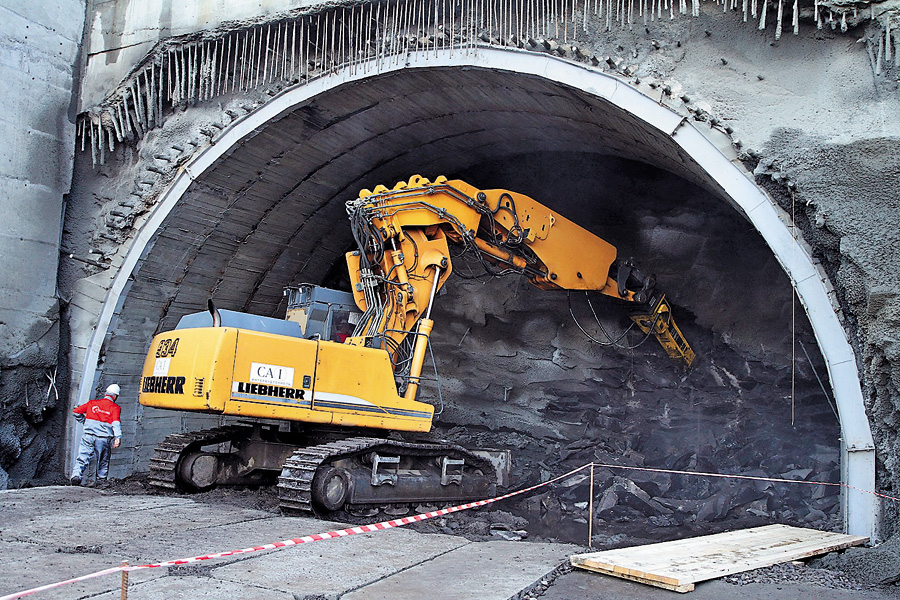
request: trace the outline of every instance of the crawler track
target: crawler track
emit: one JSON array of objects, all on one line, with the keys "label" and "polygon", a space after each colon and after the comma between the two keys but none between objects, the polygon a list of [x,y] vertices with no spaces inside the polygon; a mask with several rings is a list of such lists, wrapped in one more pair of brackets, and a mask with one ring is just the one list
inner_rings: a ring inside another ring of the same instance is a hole
[{"label": "crawler track", "polygon": [[[370,452],[418,458],[446,456],[456,459],[464,459],[468,468],[480,469],[485,473],[493,474],[493,468],[489,461],[455,444],[427,442],[410,442],[373,437],[350,437],[334,439],[335,433],[329,432],[318,435],[319,443],[314,445],[298,447],[284,463],[277,484],[277,492],[281,509],[288,514],[316,514],[312,496],[313,479],[318,469],[335,461],[359,457]],[[177,483],[179,464],[182,457],[205,446],[225,443],[244,438],[250,434],[250,428],[239,426],[225,426],[207,430],[170,435],[157,446],[151,459],[149,485],[161,492],[186,491]],[[379,503],[380,507],[394,507],[389,498]],[[410,506],[408,500],[401,502],[396,502],[396,506]]]},{"label": "crawler track", "polygon": [[178,489],[176,482],[176,474],[179,458],[187,451],[192,448],[197,448],[208,445],[227,442],[244,433],[247,428],[229,426],[205,430],[169,435],[156,447],[150,462],[150,471],[149,484],[154,488],[161,491],[172,491]]},{"label": "crawler track", "polygon": [[283,511],[290,514],[314,513],[312,502],[312,481],[317,469],[328,460],[333,460],[346,456],[375,448],[385,443],[385,439],[359,437],[346,439],[298,449],[285,463],[277,485],[279,505]]},{"label": "crawler track", "polygon": [[488,461],[457,445],[441,443],[419,443],[364,437],[354,437],[315,446],[300,448],[286,461],[277,485],[280,506],[286,514],[316,514],[312,501],[312,482],[318,468],[330,462],[372,451],[386,452],[421,457],[451,455],[455,458],[464,458],[468,465],[481,467],[487,472],[492,472],[492,467]]}]

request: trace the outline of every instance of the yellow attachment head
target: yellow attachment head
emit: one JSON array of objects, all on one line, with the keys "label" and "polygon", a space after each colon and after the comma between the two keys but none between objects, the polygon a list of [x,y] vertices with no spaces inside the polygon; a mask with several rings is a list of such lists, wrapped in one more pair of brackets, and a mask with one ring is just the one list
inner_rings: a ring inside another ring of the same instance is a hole
[{"label": "yellow attachment head", "polygon": [[442,175],[437,177],[433,182],[423,176],[416,174],[411,176],[408,181],[398,181],[393,188],[389,189],[385,186],[380,184],[375,187],[374,190],[364,189],[360,191],[359,198],[363,199],[373,195],[377,195],[392,191],[400,191],[404,189],[411,188],[424,187],[430,185],[437,185],[448,181],[447,177]]}]

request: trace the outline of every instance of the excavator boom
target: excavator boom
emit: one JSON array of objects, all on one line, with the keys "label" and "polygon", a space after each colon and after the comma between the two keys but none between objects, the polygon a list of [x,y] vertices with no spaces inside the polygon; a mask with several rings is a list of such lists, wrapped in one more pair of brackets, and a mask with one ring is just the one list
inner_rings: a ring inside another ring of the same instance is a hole
[{"label": "excavator boom", "polygon": [[417,357],[402,347],[405,339],[413,333],[419,342],[425,337],[422,326],[432,329],[426,314],[436,291],[444,284],[451,270],[449,242],[476,256],[489,272],[496,274],[519,273],[541,290],[592,290],[634,305],[633,321],[647,334],[655,337],[672,357],[690,365],[695,355],[672,319],[671,308],[663,295],[654,290],[655,278],[646,276],[627,261],[618,261],[616,247],[527,196],[502,189],[480,190],[464,182],[439,177],[433,182],[417,175],[388,189],[384,185],[363,192],[346,206],[359,250],[347,254],[355,301],[365,315],[352,343],[384,348],[391,353],[397,370],[412,369],[411,384],[415,386]]}]

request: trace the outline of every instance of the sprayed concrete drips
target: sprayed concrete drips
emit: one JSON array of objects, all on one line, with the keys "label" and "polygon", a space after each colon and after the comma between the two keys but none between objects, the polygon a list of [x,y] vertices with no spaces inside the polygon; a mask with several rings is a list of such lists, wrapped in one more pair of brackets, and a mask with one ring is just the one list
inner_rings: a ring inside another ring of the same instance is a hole
[{"label": "sprayed concrete drips", "polygon": [[[666,43],[667,22],[680,15],[700,16],[701,1],[671,0],[574,0],[570,2],[467,2],[463,0],[443,0],[439,2],[392,2],[350,3],[333,8],[309,9],[285,13],[281,19],[239,24],[161,41],[101,103],[88,109],[78,124],[81,149],[89,148],[94,163],[103,163],[117,142],[143,137],[147,131],[160,125],[169,107],[191,105],[234,92],[269,86],[300,83],[368,59],[397,62],[404,54],[456,47],[468,50],[479,44],[499,45],[537,52],[547,52],[630,76],[637,75],[642,61]],[[743,22],[754,21],[764,32],[774,21],[774,40],[779,40],[789,18],[792,34],[799,35],[801,21],[844,33],[870,22],[864,38],[875,75],[893,73],[900,64],[900,54],[896,50],[900,34],[900,3],[896,0],[874,3],[815,1],[809,6],[777,0],[747,0],[715,0],[724,13],[739,13]],[[660,34],[627,52],[620,44],[610,47],[597,38],[626,35],[640,28]],[[672,96],[671,84],[662,80],[658,84]]]}]

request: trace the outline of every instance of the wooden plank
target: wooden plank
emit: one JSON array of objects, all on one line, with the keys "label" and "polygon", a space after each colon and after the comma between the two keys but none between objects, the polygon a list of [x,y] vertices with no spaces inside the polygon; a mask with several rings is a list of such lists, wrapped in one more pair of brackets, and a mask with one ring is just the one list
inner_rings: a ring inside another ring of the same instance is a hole
[{"label": "wooden plank", "polygon": [[573,566],[685,593],[694,589],[694,583],[745,571],[817,555],[866,543],[869,538],[781,525],[770,525],[760,527],[654,544],[571,556],[570,561]]},{"label": "wooden plank", "polygon": [[671,557],[684,558],[686,548],[690,553],[690,559],[694,561],[696,557],[721,553],[728,550],[745,550],[749,545],[756,549],[761,548],[799,542],[833,539],[840,534],[793,528],[781,525],[774,525],[751,529],[660,543],[646,546],[607,551],[601,554],[607,557],[626,556],[633,560],[637,560],[643,556],[668,563]]},{"label": "wooden plank", "polygon": [[[685,571],[693,564],[694,568],[705,563],[715,562],[722,557],[726,558],[728,564],[733,564],[733,554],[738,553],[747,562],[753,560],[755,564],[767,563],[764,566],[791,559],[790,557],[805,557],[819,552],[820,547],[826,552],[835,547],[847,547],[842,537],[835,544],[830,543],[834,538],[814,538],[806,540],[796,537],[774,538],[770,535],[764,538],[746,538],[742,546],[729,543],[722,544],[718,551],[710,551],[709,544],[710,540],[697,540],[701,545],[697,551],[682,545],[677,553],[672,553],[671,549],[648,547],[636,548],[633,552],[613,551],[604,557],[605,561],[614,563],[624,559],[630,566],[648,571],[657,569]],[[752,550],[752,554],[748,553],[748,548]]]},{"label": "wooden plank", "polygon": [[682,585],[671,584],[661,580],[654,580],[643,577],[621,572],[612,572],[586,564],[577,564],[573,562],[573,566],[603,574],[612,576],[669,590],[683,593],[693,591],[695,587],[694,583]]},{"label": "wooden plank", "polygon": [[[716,556],[726,552],[739,551],[751,547],[757,551],[776,545],[785,543],[778,531],[760,531],[749,534],[732,536],[720,534],[687,540],[682,540],[671,546],[667,543],[612,551],[603,555],[610,561],[620,556],[626,557],[630,564],[639,564],[644,568],[664,567],[674,564],[696,563],[700,558]],[[790,542],[799,543],[799,538],[790,538]]]}]

